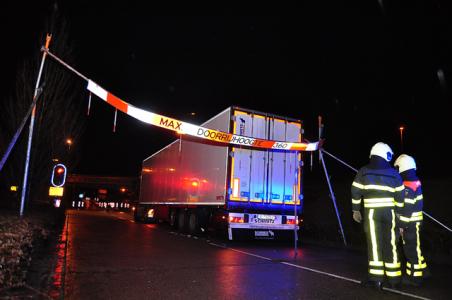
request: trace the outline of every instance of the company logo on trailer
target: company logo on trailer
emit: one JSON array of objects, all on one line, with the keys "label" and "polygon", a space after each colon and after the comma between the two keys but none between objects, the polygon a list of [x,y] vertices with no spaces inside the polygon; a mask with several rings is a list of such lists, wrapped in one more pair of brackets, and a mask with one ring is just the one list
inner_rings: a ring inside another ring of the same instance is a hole
[{"label": "company logo on trailer", "polygon": [[245,119],[241,118],[238,119],[240,119],[239,132],[240,135],[244,135],[245,133],[245,121],[246,123]]}]

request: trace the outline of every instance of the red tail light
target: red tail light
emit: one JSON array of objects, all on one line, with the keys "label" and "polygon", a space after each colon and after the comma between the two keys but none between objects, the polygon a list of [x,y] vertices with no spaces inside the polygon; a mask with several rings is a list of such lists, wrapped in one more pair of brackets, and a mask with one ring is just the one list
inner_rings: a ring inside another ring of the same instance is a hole
[{"label": "red tail light", "polygon": [[229,223],[244,223],[244,217],[233,216],[229,216]]},{"label": "red tail light", "polygon": [[291,217],[293,218],[288,218],[286,224],[292,225],[296,225],[298,222],[297,223],[298,219],[299,218],[295,218]]}]

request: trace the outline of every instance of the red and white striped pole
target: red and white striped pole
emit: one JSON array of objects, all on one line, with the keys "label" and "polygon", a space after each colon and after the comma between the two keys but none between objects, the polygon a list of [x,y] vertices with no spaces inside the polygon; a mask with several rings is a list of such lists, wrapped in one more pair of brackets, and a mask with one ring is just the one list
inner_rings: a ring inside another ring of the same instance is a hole
[{"label": "red and white striped pole", "polygon": [[114,95],[76,70],[72,67],[50,52],[48,49],[44,48],[43,51],[80,77],[88,82],[87,90],[92,93],[118,110],[136,119],[146,123],[173,131],[179,134],[185,134],[214,142],[226,144],[234,146],[243,146],[252,148],[267,149],[275,149],[285,151],[316,151],[318,148],[318,142],[312,143],[279,141],[273,140],[267,140],[249,137],[216,130],[199,126],[161,115],[138,108],[134,106]]}]

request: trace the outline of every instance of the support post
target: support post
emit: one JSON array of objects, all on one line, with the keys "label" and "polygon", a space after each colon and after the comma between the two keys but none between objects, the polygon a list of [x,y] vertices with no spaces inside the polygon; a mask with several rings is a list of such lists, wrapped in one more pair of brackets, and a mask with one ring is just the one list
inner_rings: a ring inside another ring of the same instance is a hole
[{"label": "support post", "polygon": [[[299,221],[297,217],[297,201],[300,201],[300,207],[301,205],[301,199],[293,199],[294,203],[294,216],[295,220],[294,229],[294,260],[298,259],[297,258],[298,250],[298,232],[297,232],[299,228]],[[295,155],[295,161],[297,166],[296,170],[297,174],[301,171],[298,169],[302,166],[300,166],[300,161],[298,161],[299,154],[298,151]],[[296,182],[298,183],[296,184],[301,185],[301,182]],[[297,181],[299,177],[297,175]]]},{"label": "support post", "polygon": [[346,238],[344,233],[342,224],[338,210],[334,193],[330,182],[328,172],[323,158],[322,151],[323,150],[319,149],[319,154],[322,164],[326,178],[329,189],[337,218],[341,232],[342,238],[345,246],[347,246]]},{"label": "support post", "polygon": [[297,199],[294,199],[294,216],[296,223],[295,221],[294,228],[294,260],[298,259],[297,258],[298,250],[298,232],[297,234],[298,226],[297,209]]},{"label": "support post", "polygon": [[[28,174],[30,158],[32,141],[34,125],[34,121],[36,112],[36,103],[32,110],[29,128],[29,132],[27,148],[25,164],[24,176],[23,180],[21,197],[20,210],[20,217],[23,217],[25,199],[27,192],[27,186]],[[41,63],[37,79],[34,94],[34,99],[37,95],[43,68],[47,52],[44,51],[42,57]],[[45,48],[48,49],[51,39],[51,35],[47,34]]]}]

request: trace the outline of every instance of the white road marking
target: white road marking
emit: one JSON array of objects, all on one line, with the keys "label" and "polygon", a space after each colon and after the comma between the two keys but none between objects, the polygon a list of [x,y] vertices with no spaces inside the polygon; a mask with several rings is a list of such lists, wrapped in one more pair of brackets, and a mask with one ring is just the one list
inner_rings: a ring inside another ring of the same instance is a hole
[{"label": "white road marking", "polygon": [[[278,263],[293,267],[304,270],[327,276],[346,281],[352,282],[357,284],[361,284],[361,281],[343,276],[318,270],[311,268],[291,263],[287,262],[278,262]],[[207,241],[208,244],[217,247],[230,250],[236,252],[244,254],[250,256],[262,259],[269,261],[273,260],[270,258],[248,252],[228,247],[226,245],[222,245]],[[389,292],[409,297],[417,299],[428,300],[432,299],[405,292],[394,289],[383,287],[382,289]],[[191,235],[183,234],[172,231],[168,232],[174,235],[183,236],[189,238],[193,237]]]},{"label": "white road marking", "polygon": [[[351,282],[358,284],[361,284],[361,281],[354,279],[335,274],[322,271],[287,262],[278,262],[281,264],[312,272],[339,279]],[[263,259],[269,261],[273,260],[270,258],[258,255],[252,253],[231,248],[226,246],[213,243],[207,243],[213,246],[222,248],[241,253],[246,255]],[[382,289],[386,291],[394,293],[413,298],[417,299],[428,300],[432,299],[424,297],[418,295],[412,294],[389,288],[383,287]]]}]

